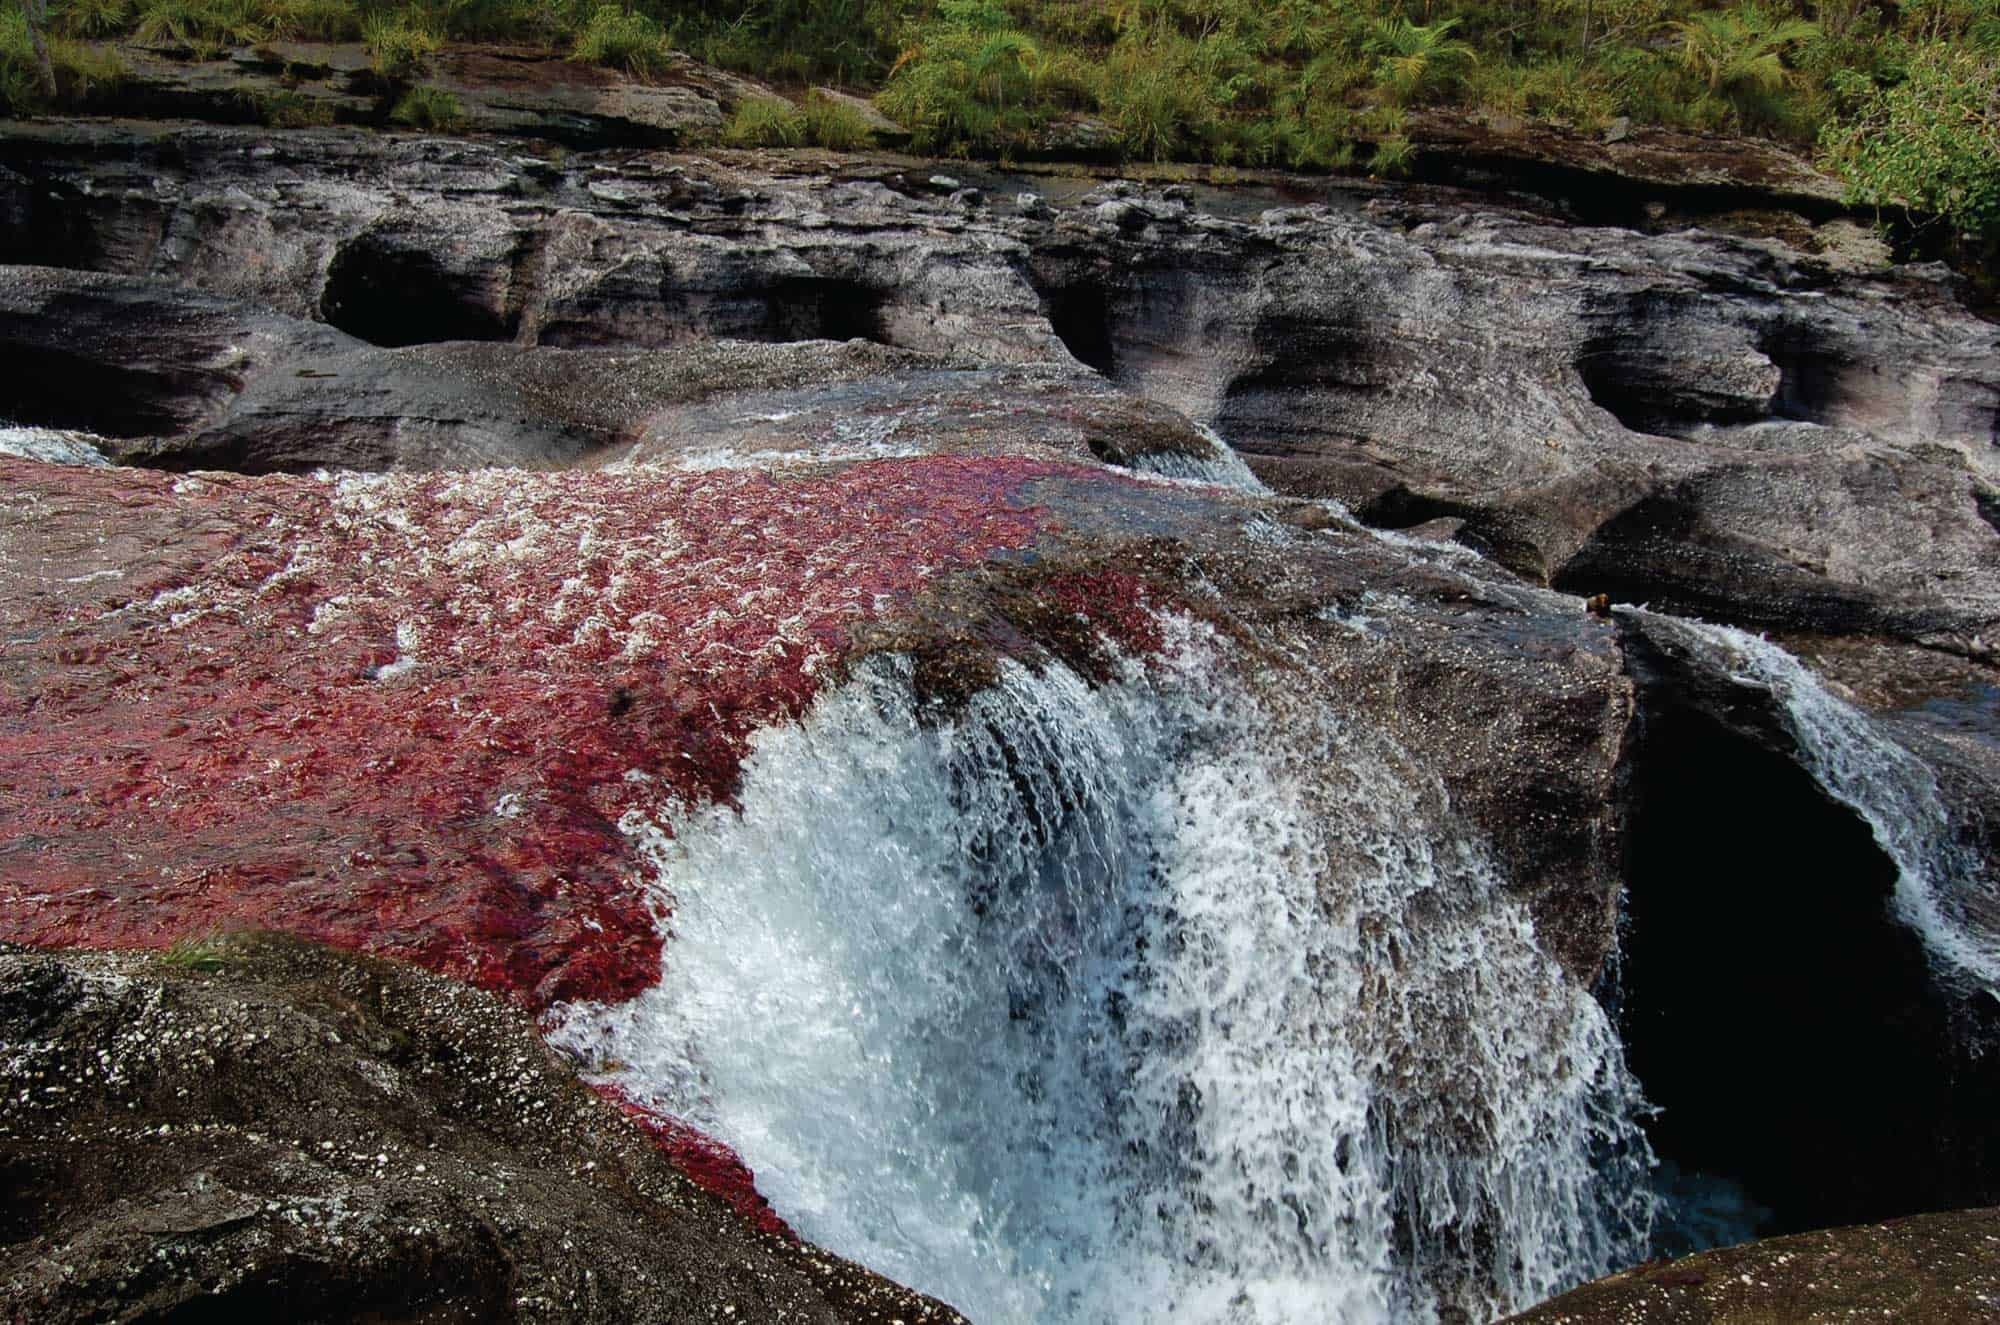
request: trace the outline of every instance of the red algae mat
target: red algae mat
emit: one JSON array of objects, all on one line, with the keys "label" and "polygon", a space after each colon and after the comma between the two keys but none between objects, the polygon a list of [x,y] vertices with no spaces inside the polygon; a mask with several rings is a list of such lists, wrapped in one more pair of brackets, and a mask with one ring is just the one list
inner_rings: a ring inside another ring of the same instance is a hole
[{"label": "red algae mat", "polygon": [[472,473],[327,478],[194,476],[0,462],[0,939],[59,947],[155,947],[222,930],[277,929],[425,966],[508,994],[536,1012],[568,999],[624,1000],[659,979],[659,905],[620,821],[732,796],[751,732],[801,715],[856,624],[893,613],[932,577],[1032,543],[1046,516],[1022,498],[1023,486],[1073,468],[1011,457],[881,461],[806,478],[752,472]]}]

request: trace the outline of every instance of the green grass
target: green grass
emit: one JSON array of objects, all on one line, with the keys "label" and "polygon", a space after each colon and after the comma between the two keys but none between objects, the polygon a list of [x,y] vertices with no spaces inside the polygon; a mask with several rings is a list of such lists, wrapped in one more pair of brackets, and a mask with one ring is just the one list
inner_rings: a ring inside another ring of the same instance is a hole
[{"label": "green grass", "polygon": [[421,85],[410,89],[401,96],[392,110],[390,118],[396,123],[427,131],[447,132],[463,127],[465,118],[461,104],[455,94],[437,87]]},{"label": "green grass", "polygon": [[[1005,157],[1040,150],[1076,116],[1105,126],[1093,136],[1127,158],[1329,169],[1402,169],[1407,131],[1373,123],[1389,111],[1445,110],[1550,123],[1591,134],[1621,115],[1641,125],[1757,134],[1822,151],[1870,199],[1954,216],[1988,231],[1992,102],[1971,102],[1951,88],[1989,88],[2000,68],[2000,0],[1542,0],[1526,6],[1507,0],[993,0],[220,0],[51,0],[50,34],[73,45],[52,55],[65,99],[105,77],[74,42],[117,37],[182,49],[204,59],[273,39],[364,40],[385,77],[414,83],[443,41],[531,42],[646,80],[666,76],[675,50],[779,84],[791,100],[740,107],[727,132],[738,143],[847,147],[867,142],[866,124],[847,107],[801,94],[815,82],[872,95],[924,153]],[[40,104],[19,9],[0,9],[0,105],[16,111]]]},{"label": "green grass", "polygon": [[837,151],[854,151],[873,142],[874,134],[869,122],[859,110],[814,90],[808,94],[800,108],[806,141],[815,146]]},{"label": "green grass", "polygon": [[747,100],[739,105],[724,130],[724,140],[733,147],[796,148],[806,144],[804,116],[788,102],[775,98],[758,97]]},{"label": "green grass", "polygon": [[594,10],[573,42],[570,54],[572,60],[620,69],[639,78],[651,78],[663,72],[669,65],[672,49],[665,31],[650,16],[615,5],[602,5]]},{"label": "green grass", "polygon": [[226,935],[212,934],[204,936],[184,938],[175,942],[160,956],[161,963],[173,969],[208,974],[218,973],[226,969],[231,945]]},{"label": "green grass", "polygon": [[368,16],[361,25],[361,35],[375,69],[386,77],[407,78],[420,73],[441,44],[440,36],[428,23],[423,15],[409,12],[395,13],[385,11]]},{"label": "green grass", "polygon": [[292,129],[329,126],[336,121],[333,106],[325,100],[310,97],[296,90],[281,89],[273,92],[245,94],[245,101],[261,123],[274,128]]},{"label": "green grass", "polygon": [[[63,35],[60,30],[45,37],[61,100],[71,103],[84,101],[97,89],[113,86],[125,76],[125,66],[114,53]],[[21,114],[44,108],[26,22],[18,9],[0,10],[0,113]]]}]

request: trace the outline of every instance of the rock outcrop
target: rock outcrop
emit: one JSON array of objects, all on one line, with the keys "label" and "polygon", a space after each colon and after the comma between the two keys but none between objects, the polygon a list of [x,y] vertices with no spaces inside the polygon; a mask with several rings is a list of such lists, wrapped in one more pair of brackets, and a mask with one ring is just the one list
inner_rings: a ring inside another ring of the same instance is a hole
[{"label": "rock outcrop", "polygon": [[[159,948],[275,928],[466,980],[534,1012],[631,1000],[659,983],[673,891],[657,877],[662,826],[691,807],[737,804],[758,733],[794,725],[880,653],[904,660],[920,724],[944,728],[1018,663],[1102,687],[1160,664],[1167,622],[1215,641],[1221,667],[1279,730],[1365,730],[1493,867],[1494,895],[1431,897],[1418,937],[1483,908],[1531,916],[1535,968],[1570,992],[1624,979],[1629,1057],[1671,1108],[1654,1135],[1680,1162],[1726,1168],[1793,1226],[2000,1197],[2000,1157],[1983,1122],[1998,1028],[1946,941],[1990,945],[2000,921],[1988,892],[1911,877],[1924,851],[1996,859],[1992,650],[2000,617],[2000,339],[1936,269],[1859,267],[1772,241],[1581,226],[1530,200],[1326,185],[1316,199],[984,175],[970,184],[904,162],[622,152],[564,158],[491,141],[92,123],[33,126],[1,141],[0,354],[9,365],[0,466],[0,938],[55,949]],[[210,996],[296,1018],[277,972],[310,969],[340,988],[377,978],[344,959],[255,947],[208,984],[124,957],[7,958],[19,980],[203,1010]],[[1733,1123],[1709,1050],[1759,1072],[1857,1072],[1879,1083],[1811,1119]],[[1474,1151],[1488,1139],[1445,1072],[1384,1052],[1408,1130]],[[1940,806],[1914,846],[1878,824],[1885,801],[1832,765],[1858,751]],[[1502,1278],[1462,1228],[1439,1270],[1439,1302],[1489,1304]],[[1778,673],[1758,643],[1625,607],[1637,602],[1786,635],[1817,670]],[[390,1240],[379,1264],[451,1263],[441,1285],[484,1283],[486,1249]],[[1812,1156],[1855,1141],[1889,1111],[1898,1142],[1830,1177]],[[1330,844],[1327,889],[1379,867],[1379,843]],[[1386,1217],[1412,1246],[1445,1225],[1407,1191]],[[1716,925],[1733,926],[1725,979],[1686,957]],[[22,1241],[70,1236],[55,1205],[18,1215]],[[1863,965],[1874,977],[1823,1017],[1804,1005]],[[708,1171],[692,1134],[655,1119],[684,1168]],[[1305,778],[1324,799],[1355,794],[1327,756]],[[1456,1003],[1427,1015],[1441,1041],[1469,1036]],[[584,1108],[553,1068],[530,1093]],[[820,1293],[795,1265],[770,1293]],[[1763,1011],[1720,1027],[1724,993]],[[1622,914],[1645,932],[1615,965]]]},{"label": "rock outcrop", "polygon": [[1985,658],[1997,616],[1995,428],[2000,409],[1995,330],[1963,309],[1941,269],[1851,270],[1768,241],[1580,227],[1458,199],[1327,194],[1321,206],[1206,209],[1199,194],[1109,186],[1058,209],[938,190],[923,172],[885,165],[622,156],[558,162],[492,145],[319,133],[283,137],[188,128],[164,143],[124,128],[65,125],[10,139],[0,193],[8,259],[152,276],[329,324],[380,347],[481,339],[551,347],[661,347],[702,340],[863,340],[964,363],[1006,365],[1068,358],[1220,432],[1281,492],[1341,499],[1369,523],[1397,527],[1454,518],[1460,539],[1535,580],[1758,628],[1889,636]]},{"label": "rock outcrop", "polygon": [[455,982],[274,936],[240,935],[190,944],[161,957],[0,952],[0,1312],[13,1320],[47,1322],[227,1318],[689,1322],[699,1320],[960,1321],[956,1313],[785,1236],[759,1232],[697,1186],[547,1050],[519,1010]]},{"label": "rock outcrop", "polygon": [[1984,1209],[1909,1218],[1879,1225],[1832,1229],[1719,1250],[1673,1261],[1653,1262],[1577,1289],[1508,1320],[1515,1325],[1715,1325],[1744,1320],[1782,1320],[1791,1325],[1825,1325],[1867,1318],[1889,1319],[1914,1325],[1950,1325],[1990,1317],[2000,1296],[2000,1211]]}]

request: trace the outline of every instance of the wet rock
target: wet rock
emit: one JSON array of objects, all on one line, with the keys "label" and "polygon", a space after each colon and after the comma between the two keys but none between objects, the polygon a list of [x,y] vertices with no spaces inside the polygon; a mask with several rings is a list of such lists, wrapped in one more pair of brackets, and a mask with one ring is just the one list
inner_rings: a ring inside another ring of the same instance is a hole
[{"label": "wet rock", "polygon": [[[1402,728],[1505,857],[1513,880],[1545,910],[1548,942],[1581,972],[1593,970],[1610,945],[1617,810],[1606,799],[1629,706],[1612,637],[1558,599],[1546,608],[1407,561],[1350,528],[1273,521],[1264,499],[1122,477],[1102,466],[991,456],[879,459],[777,481],[754,470],[242,479],[59,468],[12,461],[0,535],[21,727],[5,747],[18,776],[0,809],[16,827],[0,857],[10,935],[42,942],[155,945],[218,928],[280,926],[417,961],[546,1004],[570,997],[626,997],[654,976],[659,944],[621,818],[664,794],[700,801],[727,796],[749,731],[796,714],[842,659],[875,649],[966,639],[1002,656],[1043,647],[1087,664],[1102,630],[1143,652],[1146,601],[1209,615],[1219,589],[1236,619],[1311,631],[1320,660],[1303,675]],[[1068,567],[1084,577],[1059,596],[1013,591],[1010,564],[1030,548],[1037,575]],[[278,727],[225,717],[251,693],[286,713]],[[1328,605],[1397,622],[1380,637]],[[521,764],[522,750],[563,749],[558,765]],[[624,778],[630,768],[673,770],[673,784]],[[622,586],[610,602],[581,586],[617,575]],[[143,876],[116,865],[132,849],[155,861]],[[801,577],[788,589],[772,576],[781,563]]]},{"label": "wet rock", "polygon": [[1774,1319],[1804,1325],[1826,1325],[1866,1318],[1892,1319],[1918,1325],[1947,1325],[1987,1318],[2000,1291],[2000,1211],[1984,1209],[1918,1216],[1882,1224],[1814,1232],[1643,1265],[1574,1290],[1509,1320],[1524,1325],[1711,1325],[1750,1319]]},{"label": "wet rock", "polygon": [[1833,679],[1825,696],[1810,672],[1779,674],[1669,617],[1622,612],[1618,616],[1640,712],[1627,753],[1626,937],[1621,964],[1622,1019],[1630,1060],[1661,1112],[1650,1129],[1661,1156],[1688,1174],[1725,1175],[1763,1211],[1760,1231],[1781,1232],[1991,1202],[2000,1195],[2000,1162],[1986,1102],[2000,1084],[1990,1047],[2000,1035],[2000,1004],[1950,953],[1962,942],[2000,952],[1989,863],[2000,858],[1989,824],[2000,799],[1992,719],[1978,708],[1989,669],[1943,653],[1880,641],[1790,638],[1787,642],[1831,677],[1867,678],[1859,691]]},{"label": "wet rock", "polygon": [[[25,423],[45,428],[90,428],[112,436],[97,443],[125,462],[180,469],[212,468],[254,473],[334,468],[414,470],[502,465],[534,468],[568,464],[641,436],[667,411],[723,392],[826,387],[938,362],[934,358],[859,341],[847,344],[702,341],[657,350],[553,349],[461,342],[380,349],[313,322],[273,314],[247,302],[200,295],[168,282],[33,268],[0,268],[0,352],[28,368],[5,407]],[[1183,423],[1188,447],[1214,449]]]},{"label": "wet rock", "polygon": [[956,1313],[783,1235],[760,1232],[695,1183],[543,1046],[528,1019],[498,999],[405,967],[361,960],[276,936],[240,935],[192,943],[162,958],[0,953],[0,1314],[46,1322],[279,1313],[296,1318],[687,1321],[694,1318],[957,1321]]},{"label": "wet rock", "polygon": [[1226,445],[1170,409],[1129,396],[1071,365],[1050,365],[1025,368],[885,371],[849,382],[724,394],[654,414],[635,445],[617,454],[614,463],[712,465],[772,464],[934,454],[1047,454],[1167,475],[1255,483]]},{"label": "wet rock", "polygon": [[[1393,528],[1458,519],[1459,539],[1529,577],[1573,593],[1655,603],[1759,628],[1893,635],[1979,657],[1999,613],[2000,543],[1988,518],[2000,481],[1990,442],[2000,413],[1995,330],[1966,311],[1948,279],[1926,268],[1862,272],[1779,244],[1691,231],[1649,236],[1389,190],[1246,218],[1204,193],[1111,182],[1058,209],[967,209],[950,201],[961,185],[896,187],[882,172],[622,155],[552,163],[476,144],[296,134],[271,158],[228,130],[185,130],[168,150],[116,131],[57,126],[9,142],[15,256],[162,276],[332,323],[381,346],[473,338],[562,347],[679,345],[693,340],[855,340],[989,365],[1078,361],[1130,392],[1216,428],[1283,492],[1341,500],[1368,522]],[[565,457],[595,443],[561,441]]]},{"label": "wet rock", "polygon": [[0,272],[0,348],[10,366],[10,384],[1,408],[18,423],[119,437],[193,433],[223,412],[251,380],[275,366],[301,357],[356,349],[360,343],[326,326],[300,321],[235,301],[167,287],[158,282],[46,269],[10,268]]}]

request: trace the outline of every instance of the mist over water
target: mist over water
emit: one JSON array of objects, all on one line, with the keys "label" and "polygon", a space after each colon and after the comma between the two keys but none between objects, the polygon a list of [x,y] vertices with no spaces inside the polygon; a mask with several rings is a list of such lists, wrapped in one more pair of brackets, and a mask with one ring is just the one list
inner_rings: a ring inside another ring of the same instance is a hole
[{"label": "mist over water", "polygon": [[799,725],[762,732],[746,767],[740,808],[700,807],[667,827],[626,824],[651,850],[671,917],[663,984],[631,1005],[575,1008],[556,1038],[596,1059],[627,1088],[739,1148],[775,1206],[804,1236],[953,1303],[978,1322],[1422,1321],[1454,1308],[1485,1318],[1643,1256],[1653,1214],[1638,1094],[1606,1016],[1536,945],[1528,919],[1436,785],[1385,738],[1301,703],[1278,715],[1195,628],[1170,622],[1181,638],[1167,659],[1095,688],[1059,666],[1007,669],[950,722],[919,724],[905,664],[878,657]]}]

